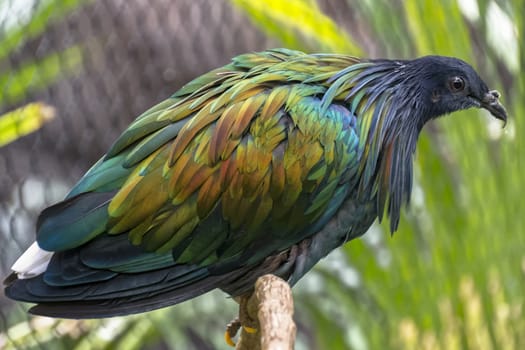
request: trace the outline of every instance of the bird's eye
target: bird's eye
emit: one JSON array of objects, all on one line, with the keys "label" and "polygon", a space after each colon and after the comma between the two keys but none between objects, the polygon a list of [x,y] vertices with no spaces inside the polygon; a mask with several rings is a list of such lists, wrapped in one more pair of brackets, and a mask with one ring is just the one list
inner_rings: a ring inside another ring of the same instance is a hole
[{"label": "bird's eye", "polygon": [[459,92],[465,89],[465,84],[464,79],[458,76],[453,76],[455,77],[450,78],[448,84],[449,82],[449,88],[451,92]]}]

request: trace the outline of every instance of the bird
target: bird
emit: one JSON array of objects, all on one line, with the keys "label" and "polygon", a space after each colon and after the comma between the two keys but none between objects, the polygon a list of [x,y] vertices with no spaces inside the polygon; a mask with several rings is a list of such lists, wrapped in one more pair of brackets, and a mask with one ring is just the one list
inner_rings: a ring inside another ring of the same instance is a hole
[{"label": "bird", "polygon": [[292,286],[321,259],[338,247],[364,234],[376,220],[388,219],[391,234],[398,230],[401,209],[409,204],[413,180],[413,162],[419,133],[428,121],[463,109],[483,108],[506,125],[507,115],[496,90],[491,90],[469,64],[457,58],[438,56],[425,56],[413,59],[369,59],[340,54],[310,54],[288,49],[271,49],[237,55],[227,64],[190,81],[171,96],[137,117],[108,150],[83,176],[62,201],[43,210],[37,220],[35,241],[12,266],[12,273],[4,280],[6,296],[16,300],[36,304],[29,310],[32,314],[65,318],[100,318],[140,313],[177,304],[218,288],[235,298],[250,293],[257,277],[270,273],[285,279]]}]

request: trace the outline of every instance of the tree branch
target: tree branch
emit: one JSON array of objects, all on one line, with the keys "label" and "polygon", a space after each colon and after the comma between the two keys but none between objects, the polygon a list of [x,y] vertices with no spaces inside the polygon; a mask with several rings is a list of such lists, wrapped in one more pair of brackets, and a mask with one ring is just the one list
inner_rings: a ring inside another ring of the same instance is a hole
[{"label": "tree branch", "polygon": [[257,280],[255,284],[255,291],[244,303],[240,302],[240,320],[244,327],[246,323],[243,319],[247,316],[256,329],[256,333],[250,333],[242,326],[239,341],[236,348],[238,350],[290,350],[294,348],[296,328],[293,318],[293,299],[290,287],[287,282],[276,276],[272,275],[264,275]]}]

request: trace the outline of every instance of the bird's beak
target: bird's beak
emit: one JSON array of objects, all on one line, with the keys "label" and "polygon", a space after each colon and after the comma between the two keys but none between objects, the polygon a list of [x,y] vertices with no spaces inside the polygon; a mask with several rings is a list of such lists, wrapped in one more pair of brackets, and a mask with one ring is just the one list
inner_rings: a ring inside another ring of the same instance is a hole
[{"label": "bird's beak", "polygon": [[504,128],[507,122],[507,114],[505,109],[499,101],[500,96],[499,92],[495,90],[490,90],[492,91],[487,92],[483,98],[481,102],[481,107],[487,110],[496,118],[502,120],[504,124],[503,126]]}]

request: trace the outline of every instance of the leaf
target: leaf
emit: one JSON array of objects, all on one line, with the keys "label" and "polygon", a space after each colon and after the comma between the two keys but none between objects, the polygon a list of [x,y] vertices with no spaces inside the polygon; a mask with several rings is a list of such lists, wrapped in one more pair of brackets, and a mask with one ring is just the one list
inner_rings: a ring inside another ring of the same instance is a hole
[{"label": "leaf", "polygon": [[[29,39],[37,36],[44,32],[49,24],[53,21],[62,18],[81,4],[87,3],[92,0],[50,0],[46,1],[40,1],[32,5],[26,4],[35,8],[28,11],[35,11],[30,14],[30,20],[26,23],[16,23],[12,28],[8,28],[6,33],[2,33],[2,40],[0,40],[0,60],[4,59],[11,52],[21,44]],[[0,3],[1,7],[14,5],[4,4]],[[5,10],[8,11],[7,7]]]},{"label": "leaf", "polygon": [[9,143],[23,136],[31,133],[39,129],[44,124],[54,118],[56,113],[54,108],[44,103],[31,103],[23,107],[19,108],[0,116],[0,147]]},{"label": "leaf", "polygon": [[[408,0],[404,2],[407,22],[412,38],[416,45],[419,56],[420,55],[436,54],[460,57],[467,60],[471,55],[471,44],[469,40],[469,33],[464,19],[460,11],[457,1],[453,0],[442,1],[438,6],[434,1],[428,0]],[[448,33],[453,34],[453,36],[443,34]]]},{"label": "leaf", "polygon": [[31,90],[41,89],[49,85],[60,78],[75,71],[80,66],[83,51],[80,47],[74,46],[63,51],[50,54],[39,61],[26,63],[19,70],[5,73],[0,75],[0,86],[3,86],[2,104],[12,104],[20,101],[25,98],[28,91]]},{"label": "leaf", "polygon": [[358,44],[330,18],[322,13],[315,1],[293,0],[284,1],[280,0],[231,0],[236,6],[245,11],[253,22],[269,35],[281,40],[286,47],[303,49],[314,48],[318,51],[333,52],[346,52],[355,55],[360,55],[362,51]]}]

